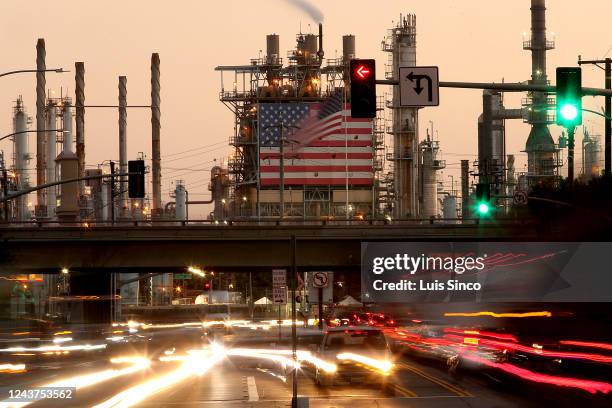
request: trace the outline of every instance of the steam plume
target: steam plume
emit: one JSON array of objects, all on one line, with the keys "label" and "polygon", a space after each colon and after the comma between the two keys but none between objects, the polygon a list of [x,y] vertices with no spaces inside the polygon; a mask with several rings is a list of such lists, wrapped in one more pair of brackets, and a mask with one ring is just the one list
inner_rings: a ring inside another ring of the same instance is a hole
[{"label": "steam plume", "polygon": [[306,0],[285,0],[290,4],[302,10],[308,14],[315,22],[320,23],[324,21],[324,16],[322,12],[315,6]]}]

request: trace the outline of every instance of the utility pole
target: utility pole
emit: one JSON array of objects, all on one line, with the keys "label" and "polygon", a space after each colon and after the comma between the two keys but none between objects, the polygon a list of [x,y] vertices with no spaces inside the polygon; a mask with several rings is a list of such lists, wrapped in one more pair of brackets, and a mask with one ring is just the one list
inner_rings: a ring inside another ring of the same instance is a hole
[{"label": "utility pole", "polygon": [[115,188],[115,182],[114,177],[115,169],[115,165],[114,161],[110,161],[110,170],[111,174],[110,181],[110,196],[111,218],[111,223],[114,227],[115,219],[115,208],[114,204]]},{"label": "utility pole", "polygon": [[278,128],[280,133],[279,140],[280,168],[279,172],[280,178],[280,197],[279,201],[280,205],[280,221],[284,218],[285,209],[284,202],[284,144],[285,142],[284,137],[285,133],[285,129],[299,129],[299,127],[292,125],[287,125],[281,120],[280,124],[265,127],[265,129]]},{"label": "utility pole", "polygon": [[[3,168],[2,171],[2,184],[3,196],[6,197],[8,196],[8,187],[7,172],[5,168]],[[4,219],[8,224],[9,220],[9,210],[8,201],[4,201]]]},{"label": "utility pole", "polygon": [[[605,159],[605,168],[604,175],[608,178],[612,176],[612,122],[610,118],[612,117],[612,97],[606,94],[605,99],[605,147],[604,151]],[[612,90],[612,58],[606,58],[602,60],[582,60],[580,55],[578,61],[578,65],[589,64],[597,66],[599,68],[604,70],[605,74],[605,90]],[[604,67],[603,67],[599,64],[604,64]]]}]

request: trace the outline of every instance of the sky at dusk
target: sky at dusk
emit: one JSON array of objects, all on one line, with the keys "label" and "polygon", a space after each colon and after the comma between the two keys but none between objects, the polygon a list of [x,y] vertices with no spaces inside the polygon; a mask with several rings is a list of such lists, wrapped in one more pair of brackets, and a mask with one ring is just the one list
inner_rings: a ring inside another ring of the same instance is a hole
[{"label": "sky at dusk", "polygon": [[[127,75],[129,104],[150,104],[150,55],[158,51],[161,60],[162,168],[163,200],[168,201],[173,182],[178,179],[185,180],[191,199],[207,199],[208,170],[231,152],[227,142],[233,131],[233,119],[229,110],[219,101],[220,77],[214,66],[245,64],[265,51],[265,34],[280,34],[282,56],[295,45],[295,35],[299,32],[316,32],[316,23],[305,13],[284,0],[244,1],[157,0],[103,1],[62,0],[55,1],[24,0],[0,2],[1,72],[35,68],[37,38],[46,38],[48,68],[62,67],[73,71],[66,74],[47,74],[47,88],[58,97],[62,93],[74,97],[74,61],[84,61],[86,72],[86,104],[117,104],[118,75]],[[530,73],[530,52],[522,50],[523,33],[530,33],[530,0],[412,0],[384,0],[376,2],[361,0],[312,0],[313,4],[323,12],[326,59],[341,55],[342,34],[355,34],[358,58],[377,58],[379,78],[383,78],[387,55],[380,50],[380,42],[402,13],[415,13],[417,17],[417,65],[438,65],[442,81],[513,82],[528,80]],[[553,83],[555,66],[575,66],[579,54],[589,59],[612,54],[612,32],[609,28],[612,5],[610,0],[582,0],[577,8],[561,0],[547,0],[547,29],[550,37],[555,36],[557,48],[548,53],[548,74]],[[475,160],[477,151],[477,119],[482,109],[481,90],[442,89],[440,98],[441,106],[420,110],[420,139],[432,120],[441,144],[441,154],[448,166],[442,177],[446,182],[451,174],[458,180],[460,159]],[[109,159],[118,159],[118,112],[113,109],[88,109],[86,113],[86,159],[89,168]],[[35,117],[35,74],[0,77],[0,135],[12,133],[12,109],[17,95],[22,95],[29,115]],[[151,145],[150,109],[130,109],[128,113],[128,155],[131,160],[141,151],[150,159]],[[522,152],[529,130],[528,126],[516,121],[507,121],[507,153],[517,155],[517,172],[524,171],[527,156]],[[604,72],[592,66],[583,66],[583,86],[603,87]],[[602,119],[586,113],[585,123],[595,135],[604,133]],[[506,94],[506,108],[518,108],[522,94]],[[585,107],[600,111],[604,99],[584,99]],[[13,146],[8,139],[0,142],[0,149],[10,156]],[[193,209],[191,217],[204,215],[205,209]],[[35,138],[31,133],[29,145],[34,158]],[[556,141],[561,130],[553,125],[551,131]],[[581,153],[577,150],[576,167],[580,167]],[[577,147],[583,135],[578,132]]]}]

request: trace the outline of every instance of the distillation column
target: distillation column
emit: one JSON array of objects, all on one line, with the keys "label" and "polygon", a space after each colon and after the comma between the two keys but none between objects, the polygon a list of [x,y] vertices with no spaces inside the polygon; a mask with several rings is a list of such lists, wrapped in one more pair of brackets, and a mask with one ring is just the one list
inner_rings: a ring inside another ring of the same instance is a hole
[{"label": "distillation column", "polygon": [[[418,190],[418,109],[412,108],[400,107],[400,98],[399,87],[395,86],[393,90],[392,108],[393,112],[392,127],[389,132],[393,135],[394,191],[395,200],[394,207],[394,218],[418,217],[419,213],[417,194]],[[391,53],[391,59],[392,71],[386,75],[387,79],[399,80],[399,67],[416,66],[416,15],[408,15],[401,18],[399,24],[390,30],[389,36],[383,43],[383,50]]]},{"label": "distillation column", "polygon": [[[46,155],[45,159],[46,165],[46,183],[56,182],[56,164],[55,160],[57,156],[57,107],[55,102],[50,100],[47,106],[47,124]],[[54,218],[57,204],[56,186],[45,189],[47,190],[47,217]]]},{"label": "distillation column", "polygon": [[72,107],[70,99],[67,98],[63,100],[62,117],[63,143],[63,152],[65,153],[72,152],[73,137],[72,114]]},{"label": "distillation column", "polygon": [[[549,103],[547,94],[542,92],[532,92],[531,97],[530,109],[527,122],[532,126],[525,149],[528,155],[528,162],[529,184],[533,184],[545,178],[549,178],[556,174],[555,153],[555,145],[548,127],[549,121],[547,110]],[[545,0],[531,0],[531,39],[524,42],[523,48],[532,52],[532,74],[529,84],[536,85],[548,85],[546,59],[546,52],[554,47],[554,42],[546,39],[546,11]]]},{"label": "distillation column", "polygon": [[[14,112],[14,156],[15,154],[14,162],[15,172],[18,191],[29,187],[28,165],[30,157],[28,151],[27,117],[21,96],[17,100]],[[24,195],[17,198],[16,202],[17,218],[18,221],[26,221],[29,217],[27,205],[28,201],[28,195]]]},{"label": "distillation column", "polygon": [[445,162],[437,159],[437,155],[439,150],[439,146],[438,141],[434,141],[429,138],[420,143],[421,148],[422,166],[421,174],[422,180],[422,196],[421,217],[428,219],[439,216],[438,191],[437,172],[445,167]]}]

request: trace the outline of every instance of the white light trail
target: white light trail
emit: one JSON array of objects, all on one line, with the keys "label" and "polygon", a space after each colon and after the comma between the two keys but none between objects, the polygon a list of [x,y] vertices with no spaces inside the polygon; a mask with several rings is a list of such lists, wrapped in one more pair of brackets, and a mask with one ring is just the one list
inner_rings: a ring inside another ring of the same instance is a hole
[{"label": "white light trail", "polygon": [[218,349],[214,351],[200,350],[191,350],[187,353],[191,355],[178,368],[170,373],[142,383],[127,389],[117,394],[111,398],[95,406],[95,408],[124,408],[131,407],[154,395],[167,389],[193,376],[201,376],[206,373],[209,369],[223,360],[225,354],[222,350]]},{"label": "white light trail", "polygon": [[[130,374],[146,369],[150,366],[150,362],[147,358],[136,356],[127,356],[111,359],[111,363],[116,364],[131,364],[127,367],[122,369],[110,369],[98,371],[88,374],[61,379],[47,384],[39,385],[39,387],[72,387],[80,389],[92,386],[111,379]],[[27,402],[11,403],[7,400],[0,402],[0,407],[24,407],[37,401]]]}]

